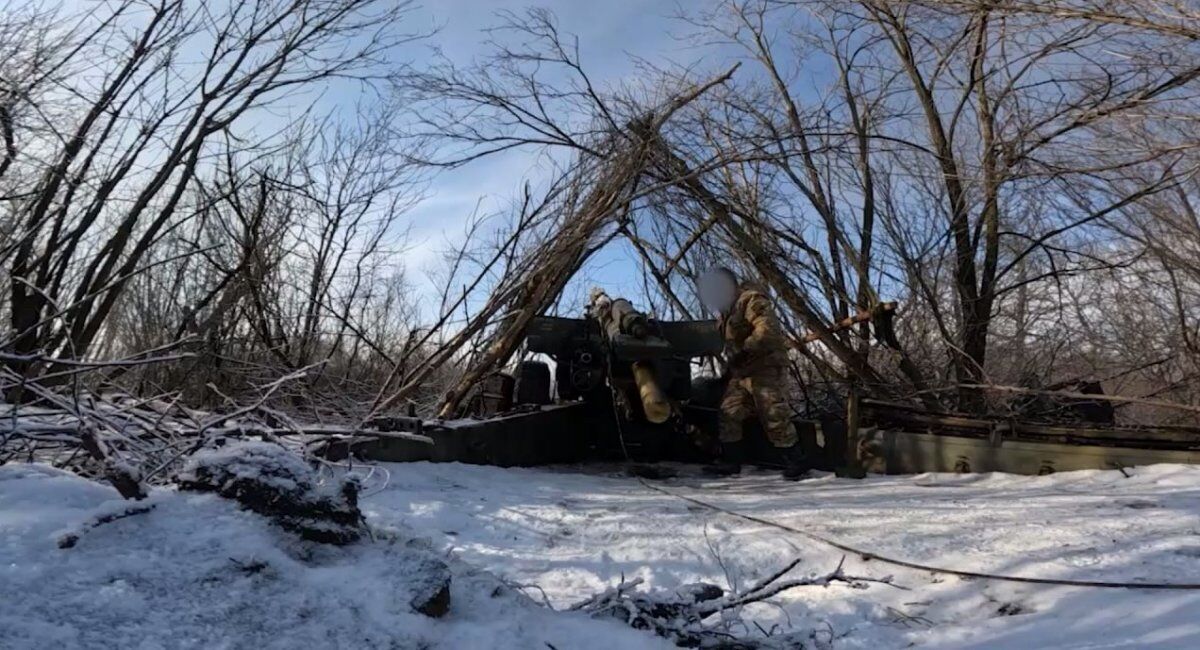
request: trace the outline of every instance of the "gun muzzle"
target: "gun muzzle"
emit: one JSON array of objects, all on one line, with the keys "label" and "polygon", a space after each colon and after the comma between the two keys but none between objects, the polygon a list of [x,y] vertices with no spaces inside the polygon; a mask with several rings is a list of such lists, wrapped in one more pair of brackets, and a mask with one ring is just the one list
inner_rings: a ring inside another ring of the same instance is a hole
[{"label": "gun muzzle", "polygon": [[645,416],[650,423],[659,424],[665,422],[670,418],[672,411],[671,404],[658,384],[653,364],[643,361],[639,361],[632,364],[633,376],[637,385]]}]

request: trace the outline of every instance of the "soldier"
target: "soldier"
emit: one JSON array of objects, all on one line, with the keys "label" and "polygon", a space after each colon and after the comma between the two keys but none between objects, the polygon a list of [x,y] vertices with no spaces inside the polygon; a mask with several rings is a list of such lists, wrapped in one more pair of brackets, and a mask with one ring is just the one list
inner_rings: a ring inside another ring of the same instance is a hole
[{"label": "soldier", "polygon": [[718,313],[718,326],[725,342],[727,383],[720,407],[719,426],[720,456],[717,462],[705,468],[707,474],[726,476],[740,473],[745,454],[742,429],[747,421],[757,418],[770,442],[782,451],[785,463],[784,478],[798,480],[807,469],[784,392],[787,381],[787,348],[772,301],[765,292],[746,283],[740,283],[732,271],[722,267],[708,271],[700,280],[700,296],[706,307]]}]

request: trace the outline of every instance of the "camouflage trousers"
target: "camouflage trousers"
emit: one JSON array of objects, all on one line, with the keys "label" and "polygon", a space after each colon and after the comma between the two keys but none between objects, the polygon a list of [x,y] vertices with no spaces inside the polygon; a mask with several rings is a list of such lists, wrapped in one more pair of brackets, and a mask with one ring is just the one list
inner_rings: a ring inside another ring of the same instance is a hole
[{"label": "camouflage trousers", "polygon": [[797,443],[798,437],[791,421],[791,412],[784,395],[786,377],[783,372],[771,371],[743,377],[736,377],[729,381],[720,405],[719,438],[721,442],[736,442],[742,440],[744,423],[756,418],[760,423],[769,441],[776,447],[790,447]]}]

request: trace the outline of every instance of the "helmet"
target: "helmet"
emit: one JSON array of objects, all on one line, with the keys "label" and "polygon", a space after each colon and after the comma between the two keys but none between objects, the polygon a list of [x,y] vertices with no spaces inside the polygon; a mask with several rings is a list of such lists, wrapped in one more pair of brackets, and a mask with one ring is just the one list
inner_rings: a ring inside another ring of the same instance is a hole
[{"label": "helmet", "polygon": [[707,271],[699,277],[698,286],[700,299],[704,306],[713,312],[726,313],[731,309],[737,297],[738,280],[735,274],[727,268],[717,267]]}]

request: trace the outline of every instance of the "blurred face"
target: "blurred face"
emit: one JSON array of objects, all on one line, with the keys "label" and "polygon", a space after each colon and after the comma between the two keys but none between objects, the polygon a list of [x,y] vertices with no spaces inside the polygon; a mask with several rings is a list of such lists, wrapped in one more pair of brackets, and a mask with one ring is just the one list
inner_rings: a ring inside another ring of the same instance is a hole
[{"label": "blurred face", "polygon": [[699,291],[701,300],[706,307],[713,312],[726,313],[732,307],[737,295],[737,288],[736,283],[728,274],[721,271],[714,270],[706,272],[699,280]]}]

